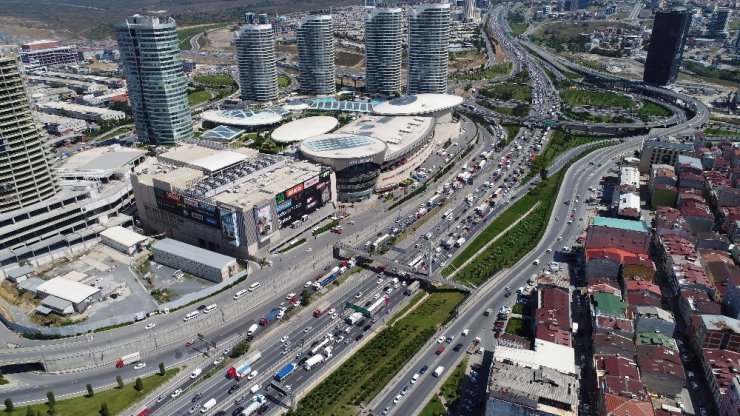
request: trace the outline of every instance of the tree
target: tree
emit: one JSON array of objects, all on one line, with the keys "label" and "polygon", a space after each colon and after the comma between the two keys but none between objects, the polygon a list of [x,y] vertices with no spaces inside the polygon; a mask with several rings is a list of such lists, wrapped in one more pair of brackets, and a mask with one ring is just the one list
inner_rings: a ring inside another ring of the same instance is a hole
[{"label": "tree", "polygon": [[543,168],[540,171],[540,176],[542,180],[546,180],[547,178],[547,169]]},{"label": "tree", "polygon": [[54,405],[56,403],[54,394],[52,391],[48,391],[50,392],[47,392],[47,397],[48,403],[50,406],[50,407]]},{"label": "tree", "polygon": [[231,352],[231,357],[234,358],[240,357],[248,352],[250,347],[250,342],[246,340],[243,340],[234,346]]},{"label": "tree", "polygon": [[117,384],[119,389],[124,387],[124,384],[122,379],[121,376],[116,376],[116,378]]},{"label": "tree", "polygon": [[91,384],[87,384],[86,387],[88,393],[88,397],[92,397],[94,396],[94,392],[93,388]]},{"label": "tree", "polygon": [[49,416],[53,416],[56,415],[56,410],[54,405],[50,405],[47,411],[47,413]]},{"label": "tree", "polygon": [[107,403],[103,403],[99,412],[101,416],[109,416],[109,412],[108,408]]},{"label": "tree", "polygon": [[159,363],[159,371],[161,376],[164,376],[166,373],[165,367],[163,362]]},{"label": "tree", "polygon": [[140,392],[143,390],[143,384],[140,378],[138,376],[135,381],[135,386],[134,386],[137,391]]},{"label": "tree", "polygon": [[11,398],[6,398],[4,402],[5,406],[5,410],[8,414],[9,413],[13,412],[14,408],[14,406]]},{"label": "tree", "polygon": [[27,406],[26,411],[26,416],[37,416],[37,412],[36,412],[29,406]]}]

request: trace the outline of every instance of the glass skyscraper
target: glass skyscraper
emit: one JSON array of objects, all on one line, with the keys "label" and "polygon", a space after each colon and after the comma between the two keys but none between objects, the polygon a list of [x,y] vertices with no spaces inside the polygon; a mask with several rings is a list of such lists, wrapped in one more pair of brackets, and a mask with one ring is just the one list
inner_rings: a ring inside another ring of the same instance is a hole
[{"label": "glass skyscraper", "polygon": [[426,4],[412,7],[409,12],[408,43],[408,83],[407,90],[408,94],[435,93],[446,93],[447,86],[449,51],[450,21],[450,4]]},{"label": "glass skyscraper", "polygon": [[17,59],[12,56],[4,57],[0,51],[0,144],[0,212],[7,212],[40,202],[54,195],[57,189],[56,182],[51,172],[50,154],[46,142],[45,134],[40,130],[32,115]]},{"label": "glass skyscraper", "polygon": [[677,78],[687,33],[691,22],[691,15],[684,9],[678,9],[667,12],[656,12],[653,28],[644,69],[643,79],[646,83],[663,86],[674,83]]},{"label": "glass skyscraper", "polygon": [[275,42],[272,24],[247,24],[236,33],[236,53],[239,73],[241,96],[243,100],[255,102],[267,102],[275,100],[278,96],[276,63],[275,56]]},{"label": "glass skyscraper", "polygon": [[299,79],[301,92],[306,94],[321,95],[330,95],[336,92],[333,28],[332,15],[310,15],[302,18],[296,30],[299,60]]},{"label": "glass skyscraper", "polygon": [[116,26],[116,34],[133,114],[140,141],[156,144],[172,145],[183,139],[193,138],[192,120],[177,33],[174,19],[134,15]]},{"label": "glass skyscraper", "polygon": [[401,85],[402,44],[403,30],[403,10],[399,8],[371,8],[365,16],[365,36],[366,58],[365,67],[366,71],[365,80],[367,93],[391,96],[400,94]]}]

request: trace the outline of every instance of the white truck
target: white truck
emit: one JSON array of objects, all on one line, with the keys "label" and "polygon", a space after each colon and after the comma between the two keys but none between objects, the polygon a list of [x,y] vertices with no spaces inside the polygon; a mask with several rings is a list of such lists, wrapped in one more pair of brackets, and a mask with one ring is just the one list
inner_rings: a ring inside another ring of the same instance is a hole
[{"label": "white truck", "polygon": [[247,335],[250,336],[254,335],[254,334],[257,330],[260,327],[256,324],[252,324],[249,328],[247,332]]},{"label": "white truck", "polygon": [[310,355],[314,355],[319,353],[323,347],[329,344],[333,341],[333,335],[331,334],[327,334],[326,337],[313,347],[309,352]]},{"label": "white truck", "polygon": [[344,320],[350,325],[353,325],[362,319],[363,315],[362,314],[358,312],[354,312]]},{"label": "white truck", "polygon": [[141,356],[140,352],[133,352],[135,353],[128,354],[121,357],[117,360],[116,365],[117,368],[122,368],[123,366],[131,364],[137,362],[141,360]]},{"label": "white truck", "polygon": [[316,365],[325,361],[325,357],[321,354],[316,354],[312,356],[304,363],[304,368],[306,371],[310,371],[312,367]]},{"label": "white truck", "polygon": [[442,366],[438,366],[433,373],[433,376],[436,377],[440,377],[440,376],[443,372],[444,371],[444,367]]},{"label": "white truck", "polygon": [[211,399],[204,403],[201,408],[200,411],[202,413],[206,413],[216,406],[217,402],[215,398],[211,398]]},{"label": "white truck", "polygon": [[260,394],[256,394],[252,399],[250,403],[241,411],[240,416],[250,416],[255,414],[266,402],[266,397]]}]

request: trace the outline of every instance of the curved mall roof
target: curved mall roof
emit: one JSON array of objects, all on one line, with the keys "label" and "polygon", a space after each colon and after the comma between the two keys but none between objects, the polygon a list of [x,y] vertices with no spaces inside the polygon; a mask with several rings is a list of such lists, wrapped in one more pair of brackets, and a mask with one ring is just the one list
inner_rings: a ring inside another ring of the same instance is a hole
[{"label": "curved mall roof", "polygon": [[233,126],[248,127],[262,126],[276,124],[282,120],[282,116],[274,112],[265,110],[257,112],[243,109],[229,109],[225,110],[210,110],[201,114],[202,118],[213,123],[217,124]]},{"label": "curved mall roof", "polygon": [[455,95],[443,94],[417,94],[398,98],[382,103],[378,104],[373,107],[373,113],[381,115],[419,115],[430,114],[450,109],[463,103],[463,98]]},{"label": "curved mall roof", "polygon": [[359,159],[371,157],[385,153],[387,147],[386,143],[381,140],[371,137],[352,134],[347,134],[336,133],[332,134],[324,134],[308,138],[302,141],[299,146],[300,150],[305,156],[309,158],[332,159],[336,160],[343,159]]},{"label": "curved mall roof", "polygon": [[279,143],[290,143],[304,140],[310,137],[329,133],[337,127],[339,123],[336,118],[328,116],[313,116],[295,120],[280,126],[272,132],[272,139]]}]

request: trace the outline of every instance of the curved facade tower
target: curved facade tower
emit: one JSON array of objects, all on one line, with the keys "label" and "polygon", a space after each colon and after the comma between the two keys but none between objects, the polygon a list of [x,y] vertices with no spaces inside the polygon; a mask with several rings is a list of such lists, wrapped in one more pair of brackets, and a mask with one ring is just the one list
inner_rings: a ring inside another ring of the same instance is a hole
[{"label": "curved facade tower", "polygon": [[299,79],[301,92],[306,94],[321,95],[330,95],[336,92],[334,47],[333,36],[333,23],[331,15],[310,15],[301,19],[296,31],[298,47],[299,65]]},{"label": "curved facade tower", "polygon": [[116,35],[128,89],[132,111],[140,140],[154,144],[172,145],[183,139],[191,139],[193,135],[191,114],[175,22],[172,18],[162,19],[155,17],[134,15],[116,26]]},{"label": "curved facade tower", "polygon": [[447,84],[449,52],[450,18],[450,4],[426,4],[412,7],[409,12],[408,67],[408,85],[407,94],[436,93],[442,94],[446,92]]},{"label": "curved facade tower", "polygon": [[401,8],[372,8],[365,16],[366,73],[365,77],[366,89],[368,93],[390,96],[400,94],[401,84],[402,45],[403,27],[403,12]]},{"label": "curved facade tower", "polygon": [[242,100],[257,102],[267,102],[275,100],[278,96],[276,63],[275,56],[275,42],[272,25],[268,24],[247,24],[236,33],[236,51]]},{"label": "curved facade tower", "polygon": [[3,57],[0,53],[0,144],[0,212],[7,212],[45,200],[56,193],[57,186],[51,171],[48,149],[45,142],[45,136],[33,119],[18,63],[14,57]]}]

